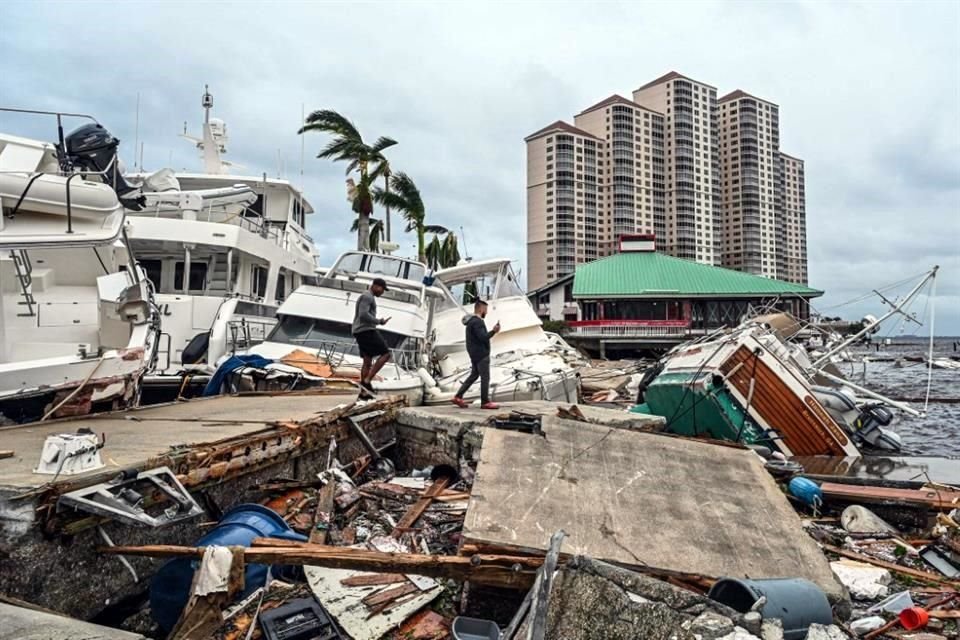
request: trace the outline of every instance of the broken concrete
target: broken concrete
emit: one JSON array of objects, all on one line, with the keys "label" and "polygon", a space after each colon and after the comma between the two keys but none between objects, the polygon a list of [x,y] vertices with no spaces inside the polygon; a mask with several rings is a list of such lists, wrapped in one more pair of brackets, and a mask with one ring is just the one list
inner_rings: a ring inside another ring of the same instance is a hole
[{"label": "broken concrete", "polygon": [[[15,432],[19,441],[37,443],[36,452],[48,432],[75,432],[80,425],[108,434],[103,456],[108,467],[96,472],[58,479],[56,484],[37,491],[37,486],[50,481],[52,476],[35,476],[25,471],[36,461],[23,459],[10,469],[0,465],[0,592],[77,618],[88,619],[116,603],[143,591],[147,580],[163,561],[147,558],[129,558],[139,580],[117,559],[105,558],[95,550],[104,543],[96,524],[117,544],[192,544],[209,529],[201,526],[204,520],[217,520],[223,510],[257,499],[260,484],[275,478],[311,479],[327,465],[329,437],[338,441],[337,457],[345,464],[367,453],[345,424],[331,424],[323,428],[314,442],[308,443],[293,422],[314,419],[356,399],[351,395],[288,394],[284,395],[226,396],[38,425],[25,425],[3,430],[3,437]],[[55,513],[57,493],[63,485],[90,482],[93,477],[115,474],[124,467],[167,464],[165,455],[180,456],[184,463],[169,464],[178,473],[190,473],[194,458],[239,441],[238,460],[250,449],[249,455],[260,457],[234,473],[187,486],[208,515],[167,527],[152,529],[99,520],[82,513]],[[293,446],[270,457],[272,444],[263,449],[242,444],[264,432],[275,435],[272,440],[292,441]],[[380,448],[396,438],[392,422],[366,431]],[[17,447],[17,454],[26,456],[30,449]],[[274,422],[284,422],[288,426],[268,427]]]},{"label": "broken concrete", "polygon": [[[497,417],[503,417],[515,411],[547,417],[556,417],[558,408],[572,406],[567,403],[540,401],[502,402],[498,411],[483,410],[477,407],[463,409],[453,406],[428,406],[410,407],[399,410],[397,414],[398,444],[400,460],[406,465],[415,468],[437,464],[457,465],[461,459],[468,461],[478,461],[484,432],[489,421]],[[661,417],[585,405],[576,405],[588,421],[614,428],[635,431],[661,431],[666,421]]]},{"label": "broken concrete", "polygon": [[0,603],[0,640],[146,640],[145,636],[56,615],[41,611]]},{"label": "broken concrete", "polygon": [[753,451],[696,441],[553,418],[543,418],[545,437],[487,428],[464,529],[464,541],[482,550],[544,551],[551,532],[562,529],[569,534],[562,549],[568,554],[582,554],[603,560],[715,577],[806,578],[824,590],[832,602],[845,598],[817,544],[804,532],[800,519]]},{"label": "broken concrete", "polygon": [[710,629],[730,633],[741,623],[740,614],[725,606],[689,591],[674,587],[664,582],[584,557],[577,557],[560,570],[554,579],[548,608],[546,639],[551,640],[634,640],[641,637],[647,640],[690,640],[722,637],[722,635],[702,635]]}]

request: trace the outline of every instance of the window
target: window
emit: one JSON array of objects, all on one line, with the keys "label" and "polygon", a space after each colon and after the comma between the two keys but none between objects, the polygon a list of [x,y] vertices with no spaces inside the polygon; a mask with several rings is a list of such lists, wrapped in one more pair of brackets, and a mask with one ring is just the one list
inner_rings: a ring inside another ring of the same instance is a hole
[{"label": "window", "polygon": [[[139,260],[138,263],[145,274],[147,279],[152,283],[156,291],[160,291],[162,286],[161,280],[162,266],[162,260]],[[182,262],[181,265],[182,270]]]},{"label": "window", "polygon": [[256,297],[265,298],[266,294],[268,271],[267,267],[257,266],[253,266],[251,276],[251,286],[252,294]]},{"label": "window", "polygon": [[[189,283],[188,290],[195,291],[201,291],[205,289],[207,266],[206,262],[191,262],[190,268]],[[175,262],[174,289],[178,291],[183,289],[184,271],[184,262]]]},{"label": "window", "polygon": [[286,275],[281,271],[278,276],[276,288],[275,295],[277,302],[281,302],[285,299],[286,283]]}]

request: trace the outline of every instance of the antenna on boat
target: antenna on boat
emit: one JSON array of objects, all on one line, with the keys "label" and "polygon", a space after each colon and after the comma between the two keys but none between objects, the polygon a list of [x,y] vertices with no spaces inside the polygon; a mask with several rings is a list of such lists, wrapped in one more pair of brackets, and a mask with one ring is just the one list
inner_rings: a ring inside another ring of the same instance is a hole
[{"label": "antenna on boat", "polygon": [[469,262],[471,259],[467,246],[466,238],[464,229],[461,224],[460,230],[463,241],[464,251],[464,259]]},{"label": "antenna on boat", "polygon": [[[304,166],[305,164],[305,136],[301,135],[300,164],[299,172],[300,176],[299,202],[302,219],[302,226],[306,229],[306,214],[303,207],[303,202],[305,186]],[[305,105],[302,101],[301,106],[301,127],[305,126]]]},{"label": "antenna on boat", "polygon": [[[142,148],[139,142],[139,126],[140,104],[140,92],[137,92],[135,115],[135,135],[134,148],[135,168],[137,168],[137,150]],[[142,159],[141,157],[139,169],[142,170]]]}]

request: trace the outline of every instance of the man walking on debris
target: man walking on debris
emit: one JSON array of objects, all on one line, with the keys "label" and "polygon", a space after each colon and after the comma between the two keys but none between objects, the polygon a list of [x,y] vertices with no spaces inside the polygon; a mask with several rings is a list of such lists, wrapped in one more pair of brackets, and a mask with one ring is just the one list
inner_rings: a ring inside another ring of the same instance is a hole
[{"label": "man walking on debris", "polygon": [[459,407],[465,408],[469,405],[462,399],[465,393],[479,377],[481,382],[481,409],[496,409],[500,407],[489,400],[490,360],[490,339],[500,331],[500,324],[498,320],[492,331],[487,331],[484,319],[487,313],[487,302],[477,299],[474,305],[474,314],[464,321],[466,329],[466,347],[471,360],[472,367],[470,375],[466,379],[451,402]]},{"label": "man walking on debris", "polygon": [[373,395],[372,381],[391,357],[389,349],[377,327],[387,324],[390,318],[377,318],[377,309],[376,298],[381,296],[387,289],[386,282],[381,278],[375,278],[369,289],[358,298],[355,309],[355,314],[351,331],[357,343],[362,362],[360,381],[361,391],[361,396],[369,397]]}]

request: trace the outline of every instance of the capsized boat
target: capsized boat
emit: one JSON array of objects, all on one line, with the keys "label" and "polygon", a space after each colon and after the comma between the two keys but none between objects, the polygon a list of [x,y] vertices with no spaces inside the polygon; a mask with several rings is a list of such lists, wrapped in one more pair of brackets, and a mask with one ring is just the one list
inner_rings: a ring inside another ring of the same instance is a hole
[{"label": "capsized boat", "polygon": [[[437,404],[449,402],[472,369],[465,343],[464,317],[473,313],[473,300],[480,298],[488,302],[487,326],[491,328],[499,321],[502,330],[491,339],[491,371],[490,392],[492,401],[541,400],[576,402],[579,394],[579,368],[587,365],[587,360],[559,336],[543,330],[541,321],[518,283],[508,259],[493,259],[466,263],[438,271],[435,276],[437,285],[444,291],[444,297],[434,300],[431,337],[432,353],[430,376],[424,375],[426,385],[424,404]],[[477,381],[464,397],[469,402],[479,399],[480,386]]]},{"label": "capsized boat", "polygon": [[[21,422],[128,406],[138,400],[140,379],[155,359],[159,333],[159,318],[149,284],[128,249],[125,236],[125,195],[132,191],[119,173],[115,151],[118,141],[90,117],[91,122],[64,137],[60,128],[58,144],[0,134],[0,381],[0,412],[4,421]],[[54,116],[61,122],[71,114],[2,109],[19,113]]]},{"label": "capsized boat", "polygon": [[858,332],[839,342],[812,362],[802,342],[792,340],[803,327],[800,322],[784,313],[750,318],[732,330],[721,329],[705,337],[675,347],[644,375],[634,411],[663,416],[667,421],[667,429],[682,435],[702,436],[768,447],[787,456],[858,456],[864,453],[896,453],[902,448],[899,436],[887,427],[893,422],[893,408],[911,415],[920,415],[919,411],[842,378],[831,358],[904,307],[937,272],[936,266],[898,303],[891,303],[892,309],[880,318],[873,318]]},{"label": "capsized boat", "polygon": [[264,342],[247,350],[245,354],[261,356],[274,362],[265,366],[270,384],[289,389],[298,389],[321,384],[332,379],[349,379],[358,381],[362,362],[351,329],[357,298],[369,288],[375,278],[383,278],[389,288],[377,301],[379,317],[389,317],[390,321],[379,329],[392,354],[392,359],[380,372],[372,387],[378,393],[406,396],[409,405],[421,405],[424,384],[418,370],[426,364],[426,342],[430,300],[441,296],[441,291],[424,284],[426,266],[414,260],[369,252],[351,251],[343,254],[320,278],[316,285],[302,285],[282,304],[278,312],[278,323]]}]

